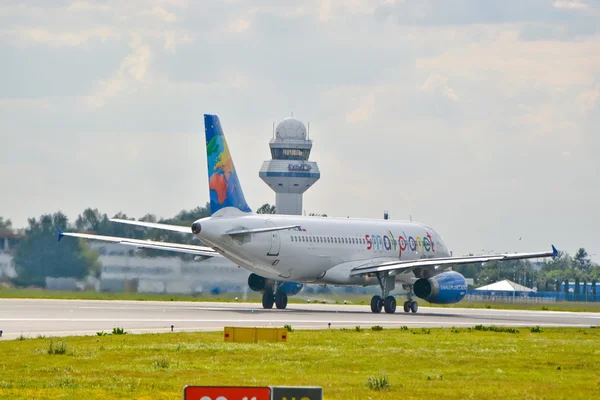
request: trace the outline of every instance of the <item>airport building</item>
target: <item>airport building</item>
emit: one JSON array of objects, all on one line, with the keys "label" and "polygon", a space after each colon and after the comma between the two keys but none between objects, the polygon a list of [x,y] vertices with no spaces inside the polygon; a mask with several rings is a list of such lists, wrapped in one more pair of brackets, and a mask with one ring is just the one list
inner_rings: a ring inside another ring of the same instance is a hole
[{"label": "airport building", "polygon": [[95,242],[90,246],[100,253],[99,261],[102,266],[99,287],[103,291],[131,291],[151,293],[181,293],[190,294],[211,293],[216,294],[223,291],[243,292],[247,287],[247,280],[250,273],[246,270],[221,257],[208,258],[200,261],[187,261],[177,257],[169,256],[167,252],[164,257],[143,257],[137,252],[128,247],[115,244]]},{"label": "airport building", "polygon": [[293,118],[286,118],[277,125],[274,132],[274,136],[269,143],[272,159],[264,162],[259,172],[259,176],[276,194],[276,214],[301,215],[303,208],[303,193],[311,187],[320,179],[320,173],[317,163],[308,159],[313,145],[305,125],[300,121]]}]

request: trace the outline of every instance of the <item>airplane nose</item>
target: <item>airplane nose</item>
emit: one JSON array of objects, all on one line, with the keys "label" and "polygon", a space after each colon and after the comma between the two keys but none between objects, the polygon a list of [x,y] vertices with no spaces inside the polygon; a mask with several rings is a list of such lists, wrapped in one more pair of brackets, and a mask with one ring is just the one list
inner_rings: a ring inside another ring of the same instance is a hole
[{"label": "airplane nose", "polygon": [[201,224],[197,222],[196,222],[192,224],[191,229],[194,234],[199,234],[201,231]]}]

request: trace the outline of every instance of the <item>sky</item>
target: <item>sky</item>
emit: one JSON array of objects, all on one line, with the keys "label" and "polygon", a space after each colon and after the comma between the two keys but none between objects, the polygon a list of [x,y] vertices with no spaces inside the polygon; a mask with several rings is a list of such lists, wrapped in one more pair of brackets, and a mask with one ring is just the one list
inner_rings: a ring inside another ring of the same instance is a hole
[{"label": "sky", "polygon": [[27,218],[61,210],[72,220],[88,206],[112,215],[120,211],[138,218],[149,212],[165,218],[206,203],[208,195],[202,114],[219,114],[246,198],[252,209],[275,201],[275,195],[258,176],[259,167],[268,157],[273,124],[292,114],[308,124],[314,144],[311,159],[318,162],[322,178],[304,195],[305,212],[326,213],[330,216],[380,218],[387,209],[392,219],[411,219],[432,225],[455,254],[545,250],[552,244],[572,254],[582,246],[600,263],[600,2],[593,0],[439,0],[408,1],[394,0],[127,0],[29,0],[2,0],[0,12],[0,216],[12,219],[14,227],[26,227]]}]

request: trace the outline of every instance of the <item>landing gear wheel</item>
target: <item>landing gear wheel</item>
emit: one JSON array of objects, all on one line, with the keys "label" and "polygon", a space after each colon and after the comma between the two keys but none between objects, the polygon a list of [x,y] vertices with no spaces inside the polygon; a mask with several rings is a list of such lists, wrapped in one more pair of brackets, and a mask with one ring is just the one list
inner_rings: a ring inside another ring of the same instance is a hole
[{"label": "landing gear wheel", "polygon": [[376,295],[372,297],[371,302],[371,311],[374,313],[380,313],[382,309],[383,305],[383,302],[381,297],[377,295]]},{"label": "landing gear wheel", "polygon": [[263,292],[262,299],[262,305],[264,309],[271,309],[273,308],[274,300],[273,292],[269,289]]},{"label": "landing gear wheel", "polygon": [[395,313],[396,309],[396,301],[395,297],[391,296],[387,296],[384,301],[384,308],[386,313],[390,314]]},{"label": "landing gear wheel", "polygon": [[403,309],[405,313],[411,312],[410,311],[410,303],[409,301],[405,301],[403,305]]},{"label": "landing gear wheel", "polygon": [[418,305],[416,301],[412,301],[410,305],[410,310],[412,313],[416,313],[418,310]]},{"label": "landing gear wheel", "polygon": [[287,306],[288,301],[288,297],[286,293],[278,291],[275,295],[275,304],[278,310],[279,309],[285,309]]}]

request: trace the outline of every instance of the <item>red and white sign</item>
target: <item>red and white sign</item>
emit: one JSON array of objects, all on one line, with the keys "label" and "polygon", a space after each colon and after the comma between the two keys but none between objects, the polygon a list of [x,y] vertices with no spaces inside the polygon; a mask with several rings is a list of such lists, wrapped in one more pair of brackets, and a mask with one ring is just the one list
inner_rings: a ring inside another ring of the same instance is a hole
[{"label": "red and white sign", "polygon": [[271,400],[271,389],[268,387],[213,387],[188,386],[184,388],[184,400]]}]

